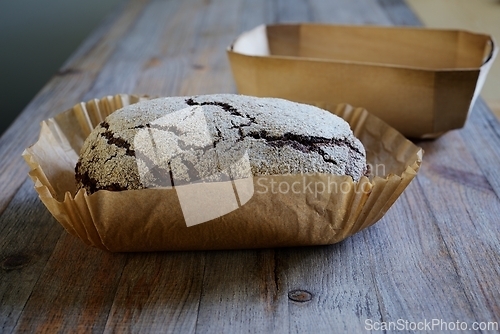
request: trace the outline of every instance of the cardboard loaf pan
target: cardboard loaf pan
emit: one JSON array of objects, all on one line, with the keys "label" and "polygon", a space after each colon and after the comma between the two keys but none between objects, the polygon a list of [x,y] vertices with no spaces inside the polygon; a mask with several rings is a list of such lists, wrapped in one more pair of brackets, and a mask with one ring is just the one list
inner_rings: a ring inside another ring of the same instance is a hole
[{"label": "cardboard loaf pan", "polygon": [[463,31],[400,27],[346,26],[315,24],[282,24],[278,25],[262,25],[240,35],[227,50],[236,84],[240,93],[250,95],[279,97],[300,102],[315,104],[326,103],[330,104],[347,103],[363,107],[384,120],[407,137],[422,138],[434,138],[449,130],[463,127],[472,106],[479,93],[498,50],[490,36]]}]

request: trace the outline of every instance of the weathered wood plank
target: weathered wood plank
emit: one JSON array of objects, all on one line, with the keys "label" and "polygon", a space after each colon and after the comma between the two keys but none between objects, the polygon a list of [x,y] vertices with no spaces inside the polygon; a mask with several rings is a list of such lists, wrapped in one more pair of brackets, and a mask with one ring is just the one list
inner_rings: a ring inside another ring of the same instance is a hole
[{"label": "weathered wood plank", "polygon": [[273,23],[294,23],[304,21],[310,21],[313,19],[310,5],[306,1],[296,0],[273,0]]},{"label": "weathered wood plank", "polygon": [[63,228],[57,223],[39,200],[33,189],[32,180],[26,180],[0,217],[0,332],[5,333],[11,332],[15,326],[31,293],[51,254],[57,241],[63,233]]},{"label": "weathered wood plank", "polygon": [[487,179],[496,194],[500,198],[500,163],[500,122],[492,113],[481,98],[476,103],[474,108],[464,129],[460,130],[460,134],[463,139],[464,144],[472,155],[477,163],[479,170]]},{"label": "weathered wood plank", "polygon": [[[237,18],[244,14],[240,12],[242,1],[219,0],[210,2],[203,12],[203,16],[192,39],[192,49],[193,54],[192,61],[194,65],[201,68],[202,70],[189,72],[185,77],[181,86],[180,95],[203,94],[218,93],[223,92],[232,93],[236,92],[231,76],[228,60],[226,54],[226,49],[234,39],[239,29],[239,23]],[[224,15],[221,15],[220,8],[224,8]]]},{"label": "weathered wood plank", "polygon": [[21,156],[22,151],[27,147],[35,143],[40,130],[39,123],[43,120],[49,118],[81,101],[84,95],[91,87],[99,71],[106,62],[122,36],[126,34],[130,26],[131,20],[139,14],[144,4],[139,1],[131,1],[122,11],[118,11],[111,17],[92,34],[88,42],[84,43],[82,48],[72,57],[70,62],[66,62],[62,69],[37,95],[9,128],[4,133],[0,139],[0,154],[3,158],[0,162],[0,213],[3,211],[27,176],[28,169]]},{"label": "weathered wood plank", "polygon": [[289,331],[288,327],[289,321],[286,281],[283,264],[278,250],[251,250],[247,251],[215,252],[207,253],[202,291],[196,328],[196,333],[224,333],[228,332],[241,333],[245,332],[254,333],[284,333]]},{"label": "weathered wood plank", "polygon": [[255,27],[260,24],[268,24],[276,22],[275,15],[275,2],[267,0],[258,0],[250,1],[247,0],[243,1],[238,19],[239,21],[239,30],[237,35],[233,36],[233,39],[242,32],[249,30]]},{"label": "weathered wood plank", "polygon": [[[442,237],[453,259],[454,266],[474,315],[474,320],[484,321],[498,320],[500,307],[498,303],[499,293],[496,281],[492,282],[491,277],[499,277],[500,250],[498,218],[500,214],[500,172],[497,167],[500,163],[500,123],[486,106],[483,100],[479,99],[476,103],[465,128],[448,134],[433,142],[421,143],[426,153],[426,163],[431,165],[429,175],[425,167],[417,180],[421,185],[431,211],[435,213]],[[394,22],[399,24],[420,25],[420,22],[407,6],[395,0],[378,0],[385,8]],[[460,184],[460,186],[447,183],[442,178]],[[455,154],[441,154],[445,150]],[[434,157],[430,152],[436,152]],[[432,173],[438,174],[438,178]]]},{"label": "weathered wood plank", "polygon": [[154,57],[158,55],[158,47],[167,41],[161,40],[164,25],[174,18],[174,14],[177,8],[181,3],[173,1],[168,2],[162,1],[149,1],[126,35],[121,39],[106,65],[100,71],[91,88],[83,97],[84,101],[106,95],[113,95],[122,93],[129,94],[137,93],[135,88],[139,77],[146,63]]},{"label": "weathered wood plank", "polygon": [[[473,318],[462,284],[456,274],[456,269],[448,248],[440,233],[440,228],[435,216],[430,209],[420,186],[417,182],[413,182],[403,196],[383,221],[368,230],[370,245],[371,268],[379,294],[380,302],[384,309],[383,321],[395,321],[399,319],[406,319],[410,321],[422,321],[436,318],[451,321],[455,319],[469,319]],[[450,304],[456,306],[451,308]]]},{"label": "weathered wood plank", "polygon": [[35,285],[15,328],[17,332],[47,333],[64,332],[103,332],[112,304],[126,259],[126,255],[109,253],[98,249],[88,247],[69,234],[64,234],[57,244],[42,274]]},{"label": "weathered wood plank", "polygon": [[336,0],[330,1],[312,0],[308,2],[311,8],[310,10],[313,20],[317,22],[341,24],[351,24],[356,25],[360,24],[383,25],[389,25],[391,22],[384,11],[376,1],[368,0],[359,0],[354,3],[349,0]]},{"label": "weathered wood plank", "polygon": [[[448,291],[440,298],[453,299],[451,311],[464,314],[448,314],[448,319],[461,319],[465,321],[490,321],[498,318],[499,308],[497,301],[500,292],[495,288],[496,280],[490,284],[492,277],[499,277],[498,266],[500,259],[500,244],[498,240],[500,230],[497,223],[500,211],[499,188],[500,173],[496,167],[500,161],[499,131],[500,125],[480,99],[476,104],[466,127],[462,130],[452,132],[435,141],[418,143],[426,150],[424,166],[416,181],[421,198],[418,202],[428,207],[419,213],[429,212],[437,230],[431,236],[437,235],[442,241],[445,252],[450,259],[456,277],[453,282],[448,282],[443,285]],[[419,20],[402,0],[377,0],[395,25],[421,25]],[[432,269],[440,275],[430,282],[442,282],[443,278],[453,274],[449,268],[428,261]],[[438,312],[428,307],[420,312],[436,316]],[[439,296],[438,290],[424,295],[428,298]],[[404,197],[417,193],[410,191],[415,185],[408,189]],[[418,223],[429,219],[417,219]],[[439,305],[439,299],[431,305]],[[428,241],[422,238],[421,243]]]},{"label": "weathered wood plank", "polygon": [[128,261],[123,271],[105,329],[105,333],[128,332],[143,333],[147,332],[166,333],[194,333],[199,306],[205,263],[205,255],[201,252],[172,252],[167,253],[132,254],[127,256]]},{"label": "weathered wood plank", "polygon": [[400,25],[419,26],[422,24],[418,18],[403,0],[377,0],[378,4],[380,5],[387,16],[390,20],[393,25]]},{"label": "weathered wood plank", "polygon": [[378,298],[370,268],[371,261],[368,250],[371,240],[365,243],[364,232],[332,246],[299,248],[286,250],[280,259],[287,266],[283,274],[287,279],[287,290],[290,314],[290,328],[292,332],[347,333],[358,333],[364,331],[364,318],[376,319],[380,321],[383,311],[380,307]]},{"label": "weathered wood plank", "polygon": [[[481,169],[476,163],[470,151],[464,150],[466,146],[458,130],[447,134],[432,143],[421,143],[426,152],[427,167],[423,169],[417,181],[421,187],[431,211],[436,213],[436,221],[442,238],[451,256],[456,272],[468,301],[474,313],[475,319],[479,321],[490,321],[499,317],[500,303],[500,292],[497,282],[491,278],[500,276],[500,247],[498,217],[500,217],[500,200],[486,177],[480,173]],[[453,155],[442,154],[444,149],[458,153]],[[471,137],[466,141],[472,141]]]}]

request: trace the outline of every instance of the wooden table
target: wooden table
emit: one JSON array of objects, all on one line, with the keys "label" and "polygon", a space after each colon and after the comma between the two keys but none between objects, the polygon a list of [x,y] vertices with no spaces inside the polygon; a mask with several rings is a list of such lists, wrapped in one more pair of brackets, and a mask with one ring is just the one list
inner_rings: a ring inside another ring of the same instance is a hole
[{"label": "wooden table", "polygon": [[424,164],[418,176],[382,220],[372,227],[333,246],[237,251],[176,252],[129,254],[113,254],[88,247],[64,231],[38,199],[21,156],[23,149],[36,141],[39,131],[39,122],[82,101],[117,93],[132,93],[158,95],[180,95],[236,91],[224,49],[241,32],[262,23],[293,21],[313,21],[337,23],[419,25],[418,21],[401,0],[271,1],[260,0],[164,1],[133,0],[120,8],[93,33],[35,98],[0,140],[0,296],[0,332],[173,332],[177,333],[298,332],[361,332],[387,322],[419,322],[440,320],[444,323],[460,321],[472,326],[474,321],[500,322],[500,124],[481,100],[477,102],[465,128],[447,133],[437,140],[417,143],[425,149]]}]

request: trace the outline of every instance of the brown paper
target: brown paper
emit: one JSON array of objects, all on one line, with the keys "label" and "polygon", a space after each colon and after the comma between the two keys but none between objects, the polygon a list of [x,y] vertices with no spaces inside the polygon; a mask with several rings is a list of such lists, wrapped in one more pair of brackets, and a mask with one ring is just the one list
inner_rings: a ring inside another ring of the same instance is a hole
[{"label": "brown paper", "polygon": [[[119,95],[79,104],[54,118],[42,122],[40,138],[37,143],[24,151],[23,155],[31,170],[29,174],[42,201],[48,209],[67,231],[92,246],[113,251],[147,251],[255,248],[329,244],[337,242],[373,224],[381,218],[415,176],[421,164],[422,150],[385,123],[362,108],[355,109],[347,105],[332,106],[320,105],[349,122],[355,134],[364,143],[367,153],[367,162],[372,166],[373,174],[371,178],[364,177],[356,184],[350,177],[323,174],[305,175],[278,175],[253,178],[254,192],[249,201],[235,210],[220,217],[198,225],[187,227],[177,194],[181,186],[168,189],[149,189],[114,192],[101,190],[89,196],[83,189],[75,193],[74,169],[80,148],[91,130],[110,113],[126,105],[145,99],[126,95]],[[321,193],[320,184],[326,189]],[[271,187],[271,181],[279,187]]]},{"label": "brown paper", "polygon": [[382,119],[406,136],[416,138],[434,138],[449,130],[462,127],[484,83],[488,71],[498,52],[491,36],[456,30],[444,30],[402,27],[346,26],[314,24],[285,24],[260,26],[239,36],[228,49],[228,54],[239,93],[249,95],[279,97],[303,103],[328,103],[332,105],[344,103],[363,107]]}]

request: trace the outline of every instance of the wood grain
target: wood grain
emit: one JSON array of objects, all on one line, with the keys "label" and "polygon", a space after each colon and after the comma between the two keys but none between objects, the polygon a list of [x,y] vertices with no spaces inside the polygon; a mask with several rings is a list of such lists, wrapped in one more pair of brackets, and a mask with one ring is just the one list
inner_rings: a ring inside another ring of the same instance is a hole
[{"label": "wood grain", "polygon": [[11,332],[15,326],[35,285],[49,258],[60,236],[65,233],[60,225],[54,220],[33,191],[33,186],[31,180],[26,180],[9,204],[0,218],[0,332]]},{"label": "wood grain", "polygon": [[[461,155],[447,156],[440,153],[444,149],[460,152],[465,144],[456,131],[446,134],[431,144],[427,143],[421,146],[427,151],[426,157],[429,164],[417,181],[426,197],[430,211],[439,213],[435,220],[445,245],[449,253],[461,286],[467,286],[472,289],[464,291],[475,318],[481,321],[498,318],[500,291],[495,287],[497,283],[489,281],[488,277],[500,277],[500,269],[497,264],[500,260],[500,242],[497,237],[500,233],[498,222],[500,215],[499,199],[486,178],[477,172],[479,168],[469,151],[462,150]],[[433,187],[447,189],[447,193],[432,191]],[[478,294],[471,291],[488,291],[488,294]],[[472,253],[480,255],[473,258]]]},{"label": "wood grain", "polygon": [[460,133],[466,148],[474,158],[480,171],[486,178],[499,198],[500,198],[500,125],[499,120],[492,115],[484,101],[480,100],[476,102],[475,108],[469,121]]},{"label": "wood grain", "polygon": [[187,333],[194,332],[199,308],[205,264],[205,255],[198,252],[180,252],[176,253],[129,254],[105,328],[105,333],[128,332],[183,332]]},{"label": "wood grain", "polygon": [[353,6],[350,0],[323,1],[319,0],[312,0],[311,3],[314,21],[338,24],[349,24],[358,25],[362,24],[375,25],[390,25],[391,23],[387,15],[382,8],[378,5],[376,1],[368,0],[363,0],[357,1],[357,5]]},{"label": "wood grain", "polygon": [[[454,319],[461,319],[468,320],[473,319],[469,304],[456,274],[456,270],[448,249],[440,233],[440,227],[429,207],[418,183],[414,182],[400,200],[405,205],[396,205],[386,217],[387,225],[379,225],[367,231],[368,236],[366,240],[382,240],[370,249],[373,274],[379,293],[380,303],[384,308],[383,317],[384,321],[395,321],[395,319],[407,319],[411,321],[420,321],[424,319],[445,319],[450,322]],[[456,307],[450,308],[450,303]]]},{"label": "wood grain", "polygon": [[272,333],[288,332],[289,315],[288,308],[286,284],[282,265],[280,261],[279,251],[269,250],[259,250],[255,251],[211,252],[207,254],[202,292],[196,326],[196,333],[239,332]]},{"label": "wood grain", "polygon": [[58,332],[87,332],[94,330],[102,332],[109,313],[126,258],[124,255],[107,253],[96,249],[92,249],[81,243],[76,243],[74,237],[68,234],[64,234],[57,244],[43,272],[34,288],[19,320],[14,331],[19,332],[51,333]]},{"label": "wood grain", "polygon": [[426,151],[420,174],[380,222],[336,245],[317,247],[228,251],[128,254],[112,254],[88,247],[67,233],[56,223],[37,198],[20,157],[22,149],[35,141],[38,131],[38,122],[80,101],[115,93],[131,93],[157,95],[177,95],[236,91],[224,50],[239,33],[262,23],[309,21],[349,24],[416,25],[420,22],[402,0],[331,0],[290,1],[238,0],[184,1],[132,0],[101,25],[69,59],[58,74],[44,88],[0,140],[0,153],[9,158],[0,161],[0,332],[125,332],[208,333],[363,332],[367,321],[420,321],[436,318],[445,321],[500,321],[500,224],[500,125],[482,100],[478,101],[465,128],[448,133],[436,140],[418,142]]},{"label": "wood grain", "polygon": [[[336,245],[320,247],[310,247],[302,249],[289,250],[283,254],[283,261],[287,269],[284,274],[288,278],[287,285],[290,314],[290,329],[294,332],[309,332],[330,333],[345,332],[356,333],[364,331],[364,320],[367,318],[380,320],[382,316],[376,289],[373,283],[373,278],[370,269],[370,260],[362,232]],[[304,301],[294,299],[292,294],[298,290],[309,297]]]},{"label": "wood grain", "polygon": [[392,25],[403,26],[420,26],[421,22],[410,8],[406,5],[404,1],[398,0],[377,0],[377,2],[386,15],[389,19]]}]

